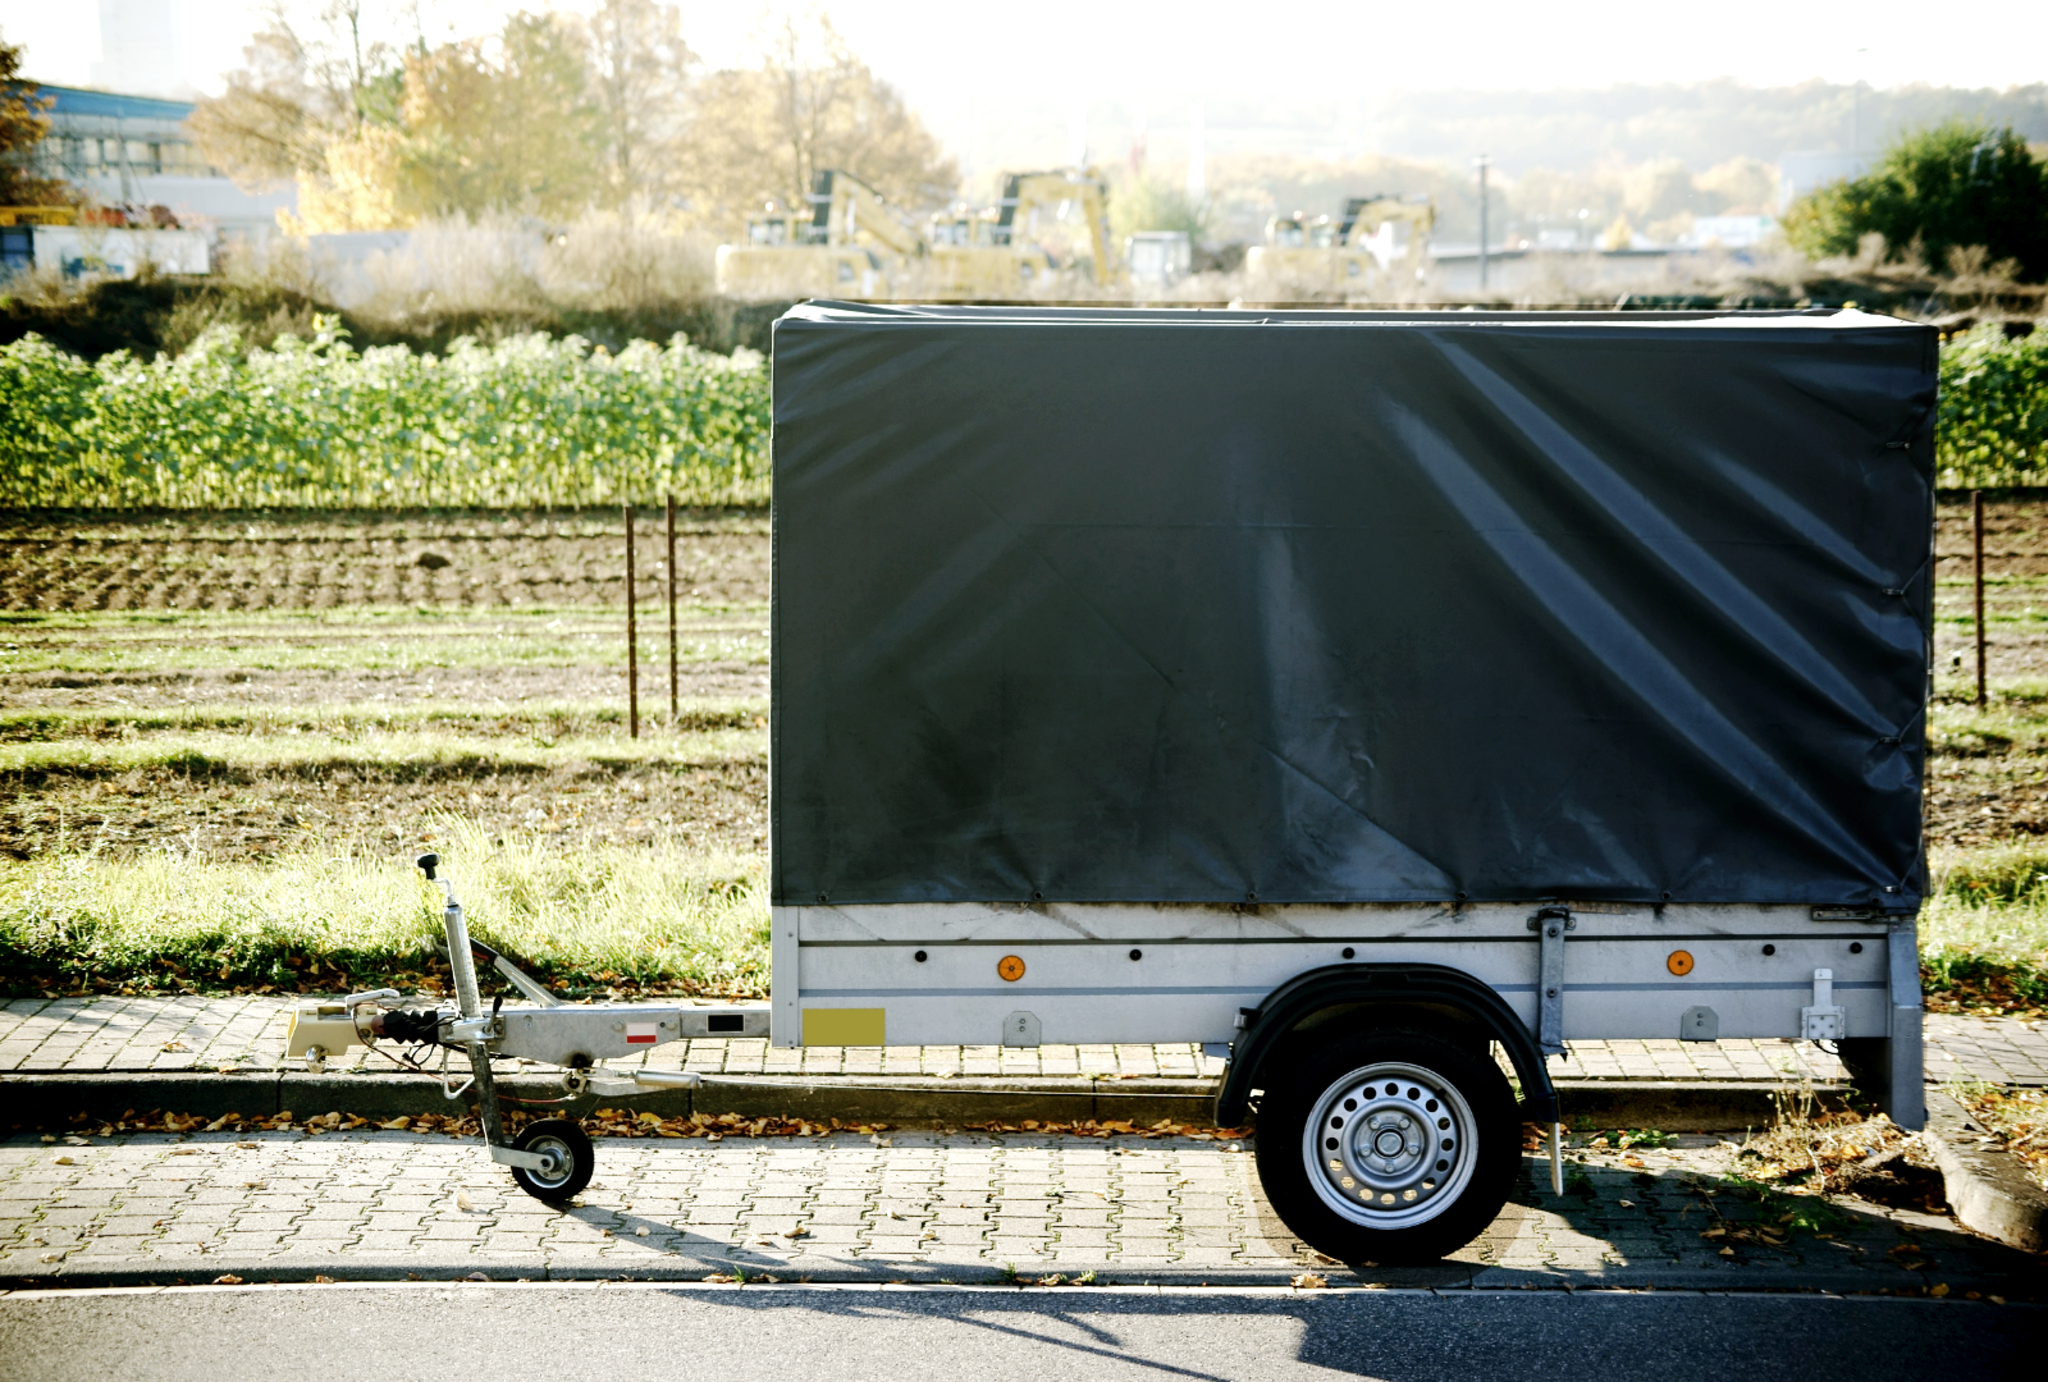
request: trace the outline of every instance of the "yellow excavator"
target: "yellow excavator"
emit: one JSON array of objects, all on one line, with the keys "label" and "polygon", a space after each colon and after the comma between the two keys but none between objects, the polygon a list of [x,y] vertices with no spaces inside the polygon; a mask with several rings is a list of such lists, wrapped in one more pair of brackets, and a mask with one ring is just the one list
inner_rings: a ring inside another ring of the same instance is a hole
[{"label": "yellow excavator", "polygon": [[1038,241],[1072,213],[1084,226],[1090,255],[1085,270],[1099,287],[1122,286],[1125,270],[1113,248],[1108,219],[1108,190],[1106,181],[1094,168],[1007,175],[995,218],[989,225],[990,250],[972,257],[984,270],[974,276],[976,296],[1012,296],[1032,290],[1042,272],[1056,270],[1052,259]]},{"label": "yellow excavator", "polygon": [[1063,267],[1038,241],[1059,222],[1079,215],[1092,256],[1086,267],[1096,282],[1119,286],[1124,278],[1109,237],[1106,182],[1094,170],[1009,174],[998,207],[976,216],[935,215],[922,234],[900,220],[875,188],[841,170],[823,170],[814,179],[809,216],[770,209],[749,219],[747,244],[720,246],[715,262],[719,293],[736,297],[824,296],[872,300],[941,300],[1009,299],[1039,295]]},{"label": "yellow excavator", "polygon": [[772,206],[748,220],[746,244],[719,246],[715,262],[717,292],[732,297],[831,297],[880,301],[891,296],[892,276],[925,249],[919,234],[902,224],[877,190],[843,170],[827,169],[815,174],[807,212],[782,211]]},{"label": "yellow excavator", "polygon": [[1378,195],[1347,200],[1341,221],[1328,216],[1272,218],[1266,228],[1265,243],[1247,250],[1244,270],[1255,291],[1272,295],[1394,296],[1402,286],[1411,286],[1424,275],[1436,211],[1427,196],[1409,199]]}]

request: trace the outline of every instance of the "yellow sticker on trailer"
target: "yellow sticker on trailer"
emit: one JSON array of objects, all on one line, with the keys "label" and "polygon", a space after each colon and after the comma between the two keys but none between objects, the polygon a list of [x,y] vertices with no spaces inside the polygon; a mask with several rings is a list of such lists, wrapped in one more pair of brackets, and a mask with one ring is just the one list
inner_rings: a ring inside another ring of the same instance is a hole
[{"label": "yellow sticker on trailer", "polygon": [[802,1044],[806,1046],[885,1046],[885,1008],[821,1008],[813,1007],[803,1009]]}]

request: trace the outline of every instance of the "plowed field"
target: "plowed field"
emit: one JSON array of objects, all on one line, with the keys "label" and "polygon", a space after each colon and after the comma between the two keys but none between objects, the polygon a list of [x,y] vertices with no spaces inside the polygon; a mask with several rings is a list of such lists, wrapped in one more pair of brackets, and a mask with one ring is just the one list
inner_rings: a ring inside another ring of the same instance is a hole
[{"label": "plowed field", "polygon": [[623,537],[618,516],[249,516],[134,520],[17,518],[0,529],[0,851],[18,857],[60,849],[118,855],[166,848],[254,858],[315,839],[392,852],[432,837],[446,815],[565,842],[724,844],[754,853],[765,845],[767,523],[759,514],[694,514],[678,526],[678,722],[669,719],[666,555],[657,520],[643,520],[638,547],[642,737],[628,738]]},{"label": "plowed field", "polygon": [[[624,606],[624,540],[619,512],[588,514],[314,514],[300,517],[179,515],[110,520],[100,516],[18,516],[0,522],[0,607],[10,611],[283,610],[424,606],[442,609]],[[757,605],[767,600],[767,519],[747,512],[692,511],[679,516],[678,583],[683,597],[702,602]],[[641,521],[638,571],[665,580],[660,520],[650,515]]]}]

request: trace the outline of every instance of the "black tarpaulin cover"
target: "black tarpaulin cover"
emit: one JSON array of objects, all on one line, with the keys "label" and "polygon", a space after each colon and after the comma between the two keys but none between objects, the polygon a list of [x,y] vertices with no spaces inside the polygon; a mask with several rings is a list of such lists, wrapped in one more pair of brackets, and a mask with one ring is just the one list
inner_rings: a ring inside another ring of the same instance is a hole
[{"label": "black tarpaulin cover", "polygon": [[1756,315],[1171,312],[810,305],[776,323],[773,348],[772,887],[775,902],[1614,900],[1916,906],[1922,893],[1921,796],[1931,583],[1933,331],[1857,312]]}]

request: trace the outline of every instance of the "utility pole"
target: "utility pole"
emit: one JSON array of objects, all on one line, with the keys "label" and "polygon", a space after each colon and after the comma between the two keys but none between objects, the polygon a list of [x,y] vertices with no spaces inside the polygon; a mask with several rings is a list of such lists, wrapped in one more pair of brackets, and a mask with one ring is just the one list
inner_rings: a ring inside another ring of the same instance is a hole
[{"label": "utility pole", "polygon": [[1488,251],[1489,229],[1488,186],[1489,155],[1482,154],[1475,161],[1478,170],[1479,216],[1478,284],[1482,295],[1488,290]]}]

